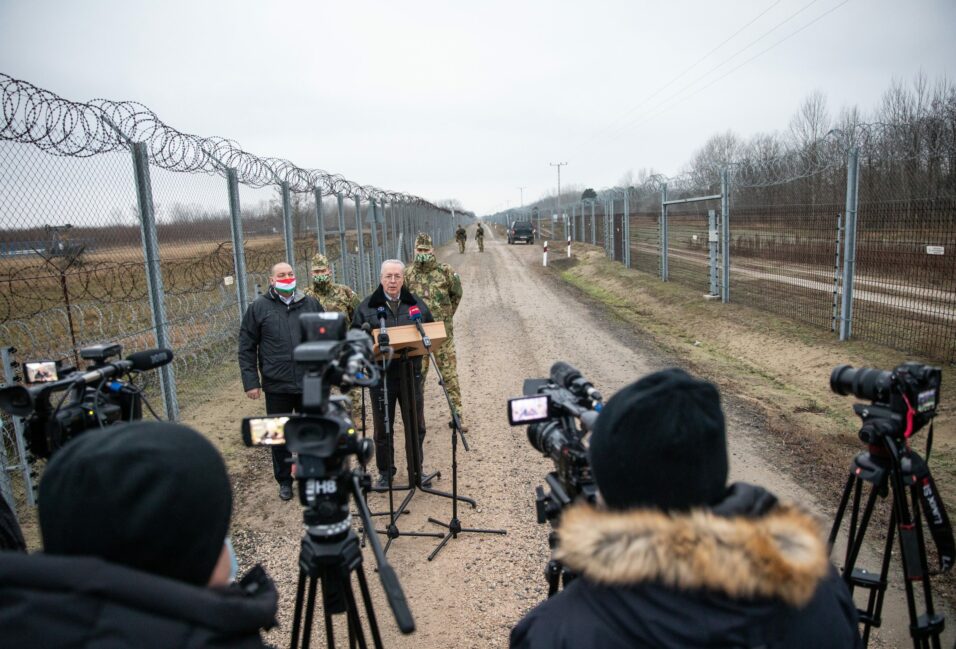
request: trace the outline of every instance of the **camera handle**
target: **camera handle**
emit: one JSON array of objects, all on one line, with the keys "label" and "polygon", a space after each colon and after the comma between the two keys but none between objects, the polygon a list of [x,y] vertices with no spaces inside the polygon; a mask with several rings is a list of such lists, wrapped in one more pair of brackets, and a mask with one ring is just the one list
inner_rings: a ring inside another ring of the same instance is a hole
[{"label": "camera handle", "polygon": [[[925,647],[939,648],[945,618],[934,611],[924,536],[919,506],[921,485],[904,465],[910,465],[913,459],[907,453],[903,456],[890,436],[880,436],[871,447],[854,458],[828,540],[832,552],[852,493],[853,500],[842,576],[852,594],[855,587],[869,590],[867,608],[859,611],[861,622],[864,626],[863,647],[867,646],[871,628],[880,626],[883,601],[888,584],[888,572],[893,551],[894,537],[898,538],[913,645],[918,649]],[[855,567],[878,496],[891,499],[891,513],[879,574]],[[921,581],[925,611],[922,615],[917,612],[913,581]],[[872,486],[861,512],[862,490],[865,482]]]}]

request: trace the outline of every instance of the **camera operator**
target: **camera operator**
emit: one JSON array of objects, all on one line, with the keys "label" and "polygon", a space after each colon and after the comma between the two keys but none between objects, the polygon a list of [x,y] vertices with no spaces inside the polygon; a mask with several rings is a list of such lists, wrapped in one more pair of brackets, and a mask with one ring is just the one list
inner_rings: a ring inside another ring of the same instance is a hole
[{"label": "camera operator", "polygon": [[[300,314],[322,312],[323,308],[319,301],[296,287],[296,278],[292,267],[283,261],[272,266],[268,291],[254,300],[248,307],[241,322],[238,347],[238,357],[244,391],[250,399],[258,399],[261,392],[265,393],[266,414],[285,414],[302,411],[302,370],[293,362],[293,350],[302,341],[298,319]],[[271,445],[275,480],[279,483],[279,495],[282,500],[290,500],[292,496],[291,454],[284,445]]]},{"label": "camera operator", "polygon": [[66,444],[47,465],[39,491],[39,522],[45,551],[34,555],[0,553],[0,622],[5,646],[69,647],[263,647],[259,629],[274,627],[278,596],[272,581],[258,565],[237,584],[230,584],[231,546],[226,542],[232,507],[231,488],[223,459],[203,436],[185,426],[156,422],[137,422],[88,432]]},{"label": "camera operator", "polygon": [[821,530],[809,515],[782,503],[761,487],[737,483],[727,487],[728,462],[724,419],[716,387],[675,368],[654,373],[620,390],[605,406],[594,425],[589,450],[591,468],[603,502],[599,507],[578,503],[562,513],[555,557],[578,576],[564,590],[535,608],[511,630],[511,648],[577,647],[860,647],[856,608],[844,584],[829,563]]},{"label": "camera operator", "polygon": [[[414,324],[408,309],[418,305],[424,322],[434,322],[433,317],[426,304],[404,286],[405,263],[395,259],[382,262],[379,287],[359,304],[355,311],[352,328],[361,328],[366,322],[373,330],[380,327],[378,308],[385,307],[387,328]],[[384,420],[384,390],[381,382],[370,389],[372,403],[376,464],[380,475],[375,484],[375,488],[386,488],[388,484],[388,472],[395,474],[393,445],[393,457],[387,458],[387,444]],[[422,357],[415,357],[409,360],[413,365],[415,377],[414,391],[419,428],[418,432],[419,444],[423,442],[425,434],[422,365]],[[393,361],[381,381],[387,381],[389,422],[394,422],[395,407],[400,391],[400,364]],[[403,422],[408,426],[410,413],[402,411]]]}]

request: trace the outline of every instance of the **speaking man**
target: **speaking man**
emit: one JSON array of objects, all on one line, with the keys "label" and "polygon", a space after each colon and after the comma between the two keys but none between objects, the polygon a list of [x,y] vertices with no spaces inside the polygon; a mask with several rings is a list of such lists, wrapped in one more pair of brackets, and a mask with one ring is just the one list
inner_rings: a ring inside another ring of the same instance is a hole
[{"label": "speaking man", "polygon": [[859,648],[856,607],[846,587],[829,562],[822,530],[810,515],[782,502],[760,487],[738,483],[726,487],[728,464],[724,419],[716,387],[675,368],[648,375],[613,395],[599,416],[591,436],[589,452],[592,469],[604,506],[574,505],[562,515],[555,557],[578,576],[561,592],[534,609],[511,630],[510,647],[520,649],[596,647],[615,649],[638,647],[692,647]]},{"label": "speaking man", "polygon": [[[303,369],[293,361],[293,350],[302,340],[298,318],[303,313],[322,312],[323,308],[319,301],[297,288],[294,270],[288,263],[280,262],[271,267],[269,289],[249,305],[240,325],[238,357],[244,391],[249,399],[257,399],[264,393],[267,414],[285,414],[301,412]],[[271,445],[274,475],[279,485],[279,495],[282,500],[290,500],[292,496],[291,454],[284,445]]]},{"label": "speaking man", "polygon": [[[356,309],[352,327],[360,328],[367,323],[371,329],[380,329],[380,316],[384,316],[386,328],[414,324],[409,310],[415,306],[421,311],[423,322],[433,322],[433,317],[426,304],[404,286],[404,276],[405,264],[399,260],[391,259],[382,263],[380,274],[380,284],[373,293],[362,301]],[[391,457],[387,454],[388,447],[384,419],[386,405],[388,409],[389,421],[394,424],[395,409],[401,386],[401,366],[399,362],[392,362],[377,385],[370,389],[372,405],[376,463],[379,475],[374,487],[378,489],[386,488],[391,476],[395,474],[394,459],[394,442]],[[413,366],[415,381],[413,391],[418,422],[418,433],[419,445],[423,442],[425,434],[423,384],[421,371],[422,361],[420,356],[409,359]],[[402,410],[402,420],[407,431],[411,428],[411,413]],[[389,404],[385,404],[383,384],[387,385]]]}]

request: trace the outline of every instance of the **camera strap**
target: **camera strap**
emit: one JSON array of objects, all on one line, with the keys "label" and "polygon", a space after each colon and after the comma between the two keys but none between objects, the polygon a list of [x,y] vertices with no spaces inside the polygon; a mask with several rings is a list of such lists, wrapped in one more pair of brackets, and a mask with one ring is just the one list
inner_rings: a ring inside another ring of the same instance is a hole
[{"label": "camera strap", "polygon": [[910,452],[912,463],[908,482],[918,485],[919,497],[926,520],[938,552],[940,561],[940,571],[945,572],[952,568],[956,557],[956,542],[954,538],[952,527],[939,492],[934,480],[931,475],[927,462],[915,452]]}]

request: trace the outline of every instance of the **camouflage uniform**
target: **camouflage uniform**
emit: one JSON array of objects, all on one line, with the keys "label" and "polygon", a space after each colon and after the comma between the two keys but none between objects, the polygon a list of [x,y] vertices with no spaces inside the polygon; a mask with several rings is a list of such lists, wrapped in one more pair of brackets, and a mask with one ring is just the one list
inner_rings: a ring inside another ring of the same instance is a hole
[{"label": "camouflage uniform", "polygon": [[[465,250],[466,232],[463,226],[459,225],[457,229],[455,234],[455,238],[458,243],[460,253],[464,253]],[[421,236],[421,232],[419,236]]]},{"label": "camouflage uniform", "polygon": [[[447,338],[440,348],[434,353],[453,404],[461,418],[462,412],[461,397],[457,374],[457,365],[454,341],[453,316],[458,307],[463,293],[459,275],[448,265],[434,259],[426,263],[416,261],[405,269],[405,286],[414,294],[423,300],[437,321],[444,321]],[[432,247],[431,237],[424,233],[419,233],[416,242],[416,247]],[[422,373],[423,381],[428,369],[429,360],[426,356],[423,360]]]},{"label": "camouflage uniform", "polygon": [[484,230],[480,222],[477,226],[475,237],[479,250],[479,252],[483,252],[484,248]]},{"label": "camouflage uniform", "polygon": [[[360,302],[359,296],[347,285],[335,283],[331,281],[321,283],[313,281],[305,293],[313,297],[319,301],[326,312],[341,312],[346,315],[347,327],[351,325],[355,309]],[[361,391],[356,389],[351,391],[353,421],[357,427],[361,425]],[[324,255],[317,253],[312,257],[312,268],[332,268]],[[347,394],[343,390],[342,394]]]}]

